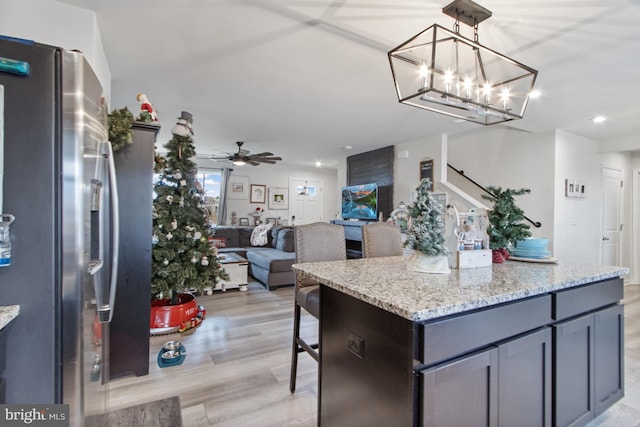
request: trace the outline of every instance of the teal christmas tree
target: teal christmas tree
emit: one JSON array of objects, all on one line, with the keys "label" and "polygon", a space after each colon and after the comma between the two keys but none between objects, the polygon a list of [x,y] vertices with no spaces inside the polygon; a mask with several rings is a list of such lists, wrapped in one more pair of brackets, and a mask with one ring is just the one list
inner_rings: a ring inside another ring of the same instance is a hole
[{"label": "teal christmas tree", "polygon": [[445,230],[445,226],[442,214],[444,209],[436,199],[430,193],[431,183],[430,179],[423,179],[417,188],[417,197],[414,203],[410,206],[409,211],[411,219],[411,224],[405,245],[428,256],[438,256],[447,255],[449,251],[447,247],[444,234]]},{"label": "teal christmas tree", "polygon": [[498,249],[507,248],[516,242],[531,237],[530,226],[524,223],[524,212],[515,203],[514,196],[518,196],[530,193],[530,190],[522,188],[518,190],[512,189],[503,189],[499,187],[490,186],[486,188],[491,194],[481,196],[487,200],[493,202],[493,207],[488,213],[490,224],[487,231],[489,235],[491,249]]},{"label": "teal christmas tree", "polygon": [[196,164],[190,159],[196,154],[192,139],[192,115],[184,111],[172,130],[173,138],[164,146],[168,151],[165,158],[156,155],[156,166],[160,165],[159,180],[154,186],[152,267],[152,297],[170,299],[175,302],[179,292],[192,289],[201,291],[206,287],[214,287],[219,280],[228,278],[218,261],[216,248],[209,242],[210,232],[208,217],[204,209],[202,190],[195,179],[196,173]]}]

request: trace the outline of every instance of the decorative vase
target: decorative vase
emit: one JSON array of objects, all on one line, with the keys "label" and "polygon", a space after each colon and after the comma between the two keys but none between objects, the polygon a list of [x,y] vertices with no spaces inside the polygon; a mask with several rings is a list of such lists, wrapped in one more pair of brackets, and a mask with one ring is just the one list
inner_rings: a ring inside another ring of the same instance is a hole
[{"label": "decorative vase", "polygon": [[200,325],[206,314],[204,307],[197,305],[195,298],[192,294],[182,293],[178,295],[178,303],[172,305],[170,299],[153,300],[151,304],[150,327],[152,335],[157,334],[163,334],[184,331]]},{"label": "decorative vase", "polygon": [[430,256],[416,250],[411,256],[407,262],[407,268],[412,271],[425,273],[444,274],[450,273],[448,258],[446,255]]}]

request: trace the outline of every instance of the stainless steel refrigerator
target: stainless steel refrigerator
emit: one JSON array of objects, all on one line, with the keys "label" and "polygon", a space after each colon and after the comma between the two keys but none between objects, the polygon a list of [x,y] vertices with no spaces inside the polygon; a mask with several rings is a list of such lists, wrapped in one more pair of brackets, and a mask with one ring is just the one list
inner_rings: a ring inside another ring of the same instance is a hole
[{"label": "stainless steel refrigerator", "polygon": [[20,304],[20,313],[7,332],[5,381],[6,385],[6,403],[27,404],[69,403],[71,426],[84,425],[104,418],[107,402],[109,324],[113,310],[118,247],[117,194],[111,147],[107,140],[107,110],[99,81],[82,54],[32,42],[0,37],[0,150],[1,172],[0,213],[13,215],[16,219],[11,225],[11,264],[0,267],[0,305]]}]

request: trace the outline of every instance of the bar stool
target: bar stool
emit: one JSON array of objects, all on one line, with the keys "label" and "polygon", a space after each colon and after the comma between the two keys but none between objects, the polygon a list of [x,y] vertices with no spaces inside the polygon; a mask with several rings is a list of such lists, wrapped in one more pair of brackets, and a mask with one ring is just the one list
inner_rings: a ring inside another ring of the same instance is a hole
[{"label": "bar stool", "polygon": [[[346,260],[346,246],[344,228],[338,225],[320,222],[294,227],[295,239],[296,263],[308,262]],[[319,320],[320,297],[319,292],[319,283],[314,280],[300,277],[296,274],[295,286],[294,317],[290,387],[291,394],[295,391],[297,371],[298,354],[305,351],[317,362],[319,361],[318,344],[308,344],[300,335],[300,328],[301,308],[305,310]]]}]

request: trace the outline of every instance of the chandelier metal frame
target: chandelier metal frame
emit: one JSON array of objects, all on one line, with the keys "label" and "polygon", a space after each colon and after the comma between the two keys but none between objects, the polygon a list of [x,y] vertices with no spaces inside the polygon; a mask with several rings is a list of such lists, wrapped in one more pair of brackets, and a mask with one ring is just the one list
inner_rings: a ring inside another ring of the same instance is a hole
[{"label": "chandelier metal frame", "polygon": [[[538,72],[534,69],[480,44],[478,40],[478,24],[492,16],[491,12],[470,0],[456,0],[443,8],[443,13],[456,19],[453,31],[434,24],[388,52],[388,56],[399,102],[416,107],[484,125],[489,125],[523,118]],[[460,35],[459,27],[460,21],[474,28],[474,41]]]}]

